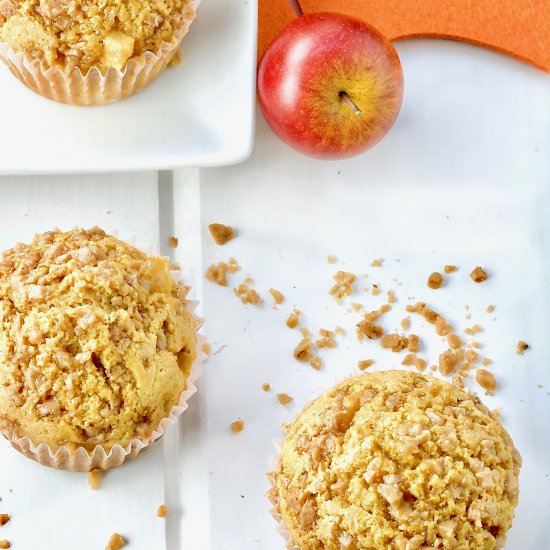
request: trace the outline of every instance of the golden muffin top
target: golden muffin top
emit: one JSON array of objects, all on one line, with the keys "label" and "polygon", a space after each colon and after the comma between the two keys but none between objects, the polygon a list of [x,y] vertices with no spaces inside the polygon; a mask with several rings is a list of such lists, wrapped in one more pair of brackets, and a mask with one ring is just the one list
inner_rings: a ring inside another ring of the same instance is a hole
[{"label": "golden muffin top", "polygon": [[60,66],[68,69],[79,67],[84,74],[95,65],[104,73],[110,66],[121,70],[129,58],[140,55],[147,51],[156,52],[162,42],[170,42],[181,20],[184,7],[188,5],[189,0],[105,0],[101,2],[94,0],[0,0],[0,40],[9,43],[14,50],[23,52],[29,59],[40,58],[47,67]]},{"label": "golden muffin top", "polygon": [[99,444],[107,448],[117,443],[125,446],[134,438],[148,439],[161,420],[165,418],[183,390],[195,355],[196,339],[196,322],[186,306],[186,290],[172,279],[166,259],[150,256],[96,228],[90,230],[76,229],[65,233],[58,230],[35,236],[31,244],[20,244],[4,253],[0,266],[0,428],[13,430],[19,436],[28,436],[35,444],[46,442],[53,450],[64,444],[92,448]]},{"label": "golden muffin top", "polygon": [[413,550],[436,547],[464,550],[488,550],[502,547],[518,501],[518,476],[521,459],[505,429],[474,396],[439,379],[409,372],[387,371],[358,376],[344,381],[311,403],[289,427],[270,494],[295,542],[303,550],[341,550],[378,549]]}]

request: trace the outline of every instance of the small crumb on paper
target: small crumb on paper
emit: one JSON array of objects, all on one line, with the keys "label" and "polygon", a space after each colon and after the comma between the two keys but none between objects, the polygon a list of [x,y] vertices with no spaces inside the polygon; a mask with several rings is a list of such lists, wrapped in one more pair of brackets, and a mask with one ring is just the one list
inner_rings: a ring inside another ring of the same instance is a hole
[{"label": "small crumb on paper", "polygon": [[368,368],[374,364],[376,362],[372,359],[365,359],[367,360],[362,360],[358,362],[358,369],[362,371],[366,370]]},{"label": "small crumb on paper", "polygon": [[283,303],[284,299],[284,295],[279,291],[275,289],[271,288],[270,290],[269,288],[269,292],[273,298],[276,305]]},{"label": "small crumb on paper", "polygon": [[243,431],[245,426],[245,422],[243,420],[239,419],[231,423],[230,427],[232,432],[236,434],[237,434]]},{"label": "small crumb on paper", "polygon": [[494,391],[496,389],[497,385],[493,374],[488,371],[484,369],[478,369],[476,376],[476,380],[479,385],[484,389],[490,392]]},{"label": "small crumb on paper", "polygon": [[322,360],[319,356],[315,356],[310,362],[311,367],[315,369],[316,370],[320,370],[322,366]]},{"label": "small crumb on paper", "polygon": [[495,306],[491,304],[487,306],[486,311],[487,313],[491,313],[494,312],[495,308]]},{"label": "small crumb on paper", "polygon": [[352,286],[356,279],[356,275],[351,273],[342,271],[338,271],[333,277],[335,284],[330,288],[329,294],[333,296],[337,303],[341,303],[343,298],[352,294],[353,289],[353,286]]},{"label": "small crumb on paper", "polygon": [[119,534],[118,533],[114,533],[110,538],[106,547],[105,550],[119,550],[124,546],[126,545],[126,539]]},{"label": "small crumb on paper", "polygon": [[97,469],[93,469],[95,470],[90,471],[88,475],[88,479],[89,485],[92,490],[97,490],[100,486],[102,476],[102,472]]},{"label": "small crumb on paper", "polygon": [[172,236],[168,238],[168,244],[170,248],[174,248],[174,249],[178,247],[179,241],[176,237]]},{"label": "small crumb on paper", "polygon": [[450,274],[456,272],[458,269],[459,268],[455,265],[451,265],[449,264],[444,266],[444,271],[446,274]]},{"label": "small crumb on paper", "polygon": [[442,275],[438,272],[434,272],[429,275],[427,282],[427,286],[432,289],[438,289],[442,287],[443,285],[444,280]]},{"label": "small crumb on paper", "polygon": [[372,267],[382,267],[384,260],[383,258],[379,258],[374,260],[370,263],[371,268]]},{"label": "small crumb on paper", "polygon": [[9,514],[0,514],[0,526],[2,526],[9,522],[10,521],[10,517]]},{"label": "small crumb on paper", "polygon": [[256,290],[252,289],[248,285],[251,280],[247,278],[244,282],[240,284],[236,287],[233,290],[235,294],[240,300],[244,305],[251,304],[255,306],[259,304],[260,300],[260,297]]},{"label": "small crumb on paper", "polygon": [[296,347],[293,354],[295,359],[301,362],[310,362],[313,358],[313,347],[311,339],[308,337],[304,337],[299,343]]},{"label": "small crumb on paper", "polygon": [[269,392],[271,389],[271,387],[269,383],[265,383],[261,385],[264,392]]},{"label": "small crumb on paper", "polygon": [[488,277],[487,273],[479,266],[478,266],[474,268],[474,269],[470,274],[470,278],[476,283],[480,283],[486,280]]},{"label": "small crumb on paper", "polygon": [[526,350],[529,349],[529,345],[525,342],[521,340],[517,342],[516,353],[519,355],[523,355]]},{"label": "small crumb on paper", "polygon": [[8,540],[4,539],[5,540],[0,540],[0,549],[7,549],[11,548],[11,544]]},{"label": "small crumb on paper", "polygon": [[162,519],[166,518],[167,514],[167,506],[164,504],[163,504],[158,507],[156,514],[158,518],[162,518]]},{"label": "small crumb on paper", "polygon": [[327,261],[329,264],[333,264],[336,263],[337,259],[337,257],[333,255],[328,255],[327,257]]},{"label": "small crumb on paper", "polygon": [[211,234],[214,240],[217,245],[223,245],[235,237],[235,232],[230,226],[226,226],[222,224],[217,223],[213,223],[208,226]]},{"label": "small crumb on paper", "polygon": [[285,406],[292,402],[293,398],[289,395],[285,393],[279,393],[278,395],[277,393],[277,398],[280,404]]},{"label": "small crumb on paper", "polygon": [[289,316],[286,321],[286,324],[288,328],[292,329],[296,328],[299,322],[300,312],[300,311],[295,309]]},{"label": "small crumb on paper", "polygon": [[407,317],[403,319],[402,319],[400,323],[402,330],[408,330],[410,327],[410,319],[411,318]]}]

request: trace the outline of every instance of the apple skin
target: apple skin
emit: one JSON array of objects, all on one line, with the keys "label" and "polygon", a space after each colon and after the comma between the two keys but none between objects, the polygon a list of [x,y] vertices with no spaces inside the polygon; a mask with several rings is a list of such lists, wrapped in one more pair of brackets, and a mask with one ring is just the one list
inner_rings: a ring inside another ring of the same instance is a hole
[{"label": "apple skin", "polygon": [[[287,144],[306,155],[323,159],[338,159],[353,156],[365,151],[380,141],[393,125],[401,107],[404,83],[400,60],[392,44],[374,28],[361,21],[344,15],[332,13],[314,13],[300,16],[286,27],[270,46],[262,58],[258,70],[258,97],[264,116],[275,133]],[[360,110],[359,116],[345,98],[345,94]]]}]

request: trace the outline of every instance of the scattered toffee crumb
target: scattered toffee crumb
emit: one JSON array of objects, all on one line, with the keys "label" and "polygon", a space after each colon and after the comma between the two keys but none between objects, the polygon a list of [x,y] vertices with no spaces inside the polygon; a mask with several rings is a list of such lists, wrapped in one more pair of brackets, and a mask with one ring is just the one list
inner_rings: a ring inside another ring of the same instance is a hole
[{"label": "scattered toffee crumb", "polygon": [[455,350],[461,347],[462,345],[462,339],[457,335],[453,333],[451,333],[447,335],[447,340],[448,344],[451,349]]},{"label": "scattered toffee crumb", "polygon": [[206,342],[202,345],[201,350],[204,354],[209,355],[211,350],[210,344]]},{"label": "scattered toffee crumb", "polygon": [[379,258],[374,260],[370,263],[371,267],[382,267],[384,260],[383,258]]},{"label": "scattered toffee crumb", "polygon": [[458,269],[458,267],[454,265],[445,265],[444,267],[444,271],[446,274],[450,274],[456,272]]},{"label": "scattered toffee crumb", "polygon": [[289,395],[285,393],[279,393],[278,395],[277,393],[277,398],[280,404],[283,405],[287,405],[293,401],[293,398]]},{"label": "scattered toffee crumb", "polygon": [[232,432],[236,434],[241,432],[243,431],[245,426],[245,422],[243,420],[239,419],[231,423],[230,427]]},{"label": "scattered toffee crumb", "polygon": [[415,334],[410,334],[408,338],[408,342],[407,347],[408,347],[408,351],[412,353],[418,353],[420,348],[420,344],[419,337]]},{"label": "scattered toffee crumb", "polygon": [[211,264],[208,268],[205,274],[205,278],[211,282],[213,282],[221,286],[227,286],[227,273],[234,273],[241,270],[241,268],[237,261],[233,258],[230,258],[228,263],[223,262],[219,262],[216,264]]},{"label": "scattered toffee crumb", "polygon": [[393,290],[388,290],[387,294],[388,298],[388,303],[392,304],[396,302],[397,300],[395,293]]},{"label": "scattered toffee crumb", "polygon": [[418,356],[415,360],[415,365],[416,369],[420,372],[423,372],[426,368],[426,361],[422,358],[418,358]]},{"label": "scattered toffee crumb", "polygon": [[482,364],[485,366],[487,366],[493,363],[493,362],[490,358],[484,357],[482,360]]},{"label": "scattered toffee crumb", "polygon": [[374,364],[376,362],[372,359],[368,359],[366,360],[362,360],[358,362],[358,366],[359,370],[363,371],[365,370]]},{"label": "scattered toffee crumb", "polygon": [[265,383],[261,385],[264,392],[269,392],[271,389],[271,387],[269,383]]},{"label": "scattered toffee crumb", "polygon": [[380,344],[382,348],[386,349],[390,349],[394,352],[398,352],[402,351],[408,347],[408,338],[400,335],[396,333],[388,334],[382,336]]},{"label": "scattered toffee crumb", "polygon": [[327,255],[327,261],[329,264],[333,264],[336,263],[337,259],[337,257],[333,255],[329,255],[328,257]]},{"label": "scattered toffee crumb", "polygon": [[371,294],[375,296],[379,295],[382,291],[379,285],[378,284],[374,284],[372,285]]},{"label": "scattered toffee crumb", "polygon": [[484,369],[478,369],[476,376],[476,380],[479,385],[484,389],[491,392],[495,390],[497,386],[495,379],[492,373]]},{"label": "scattered toffee crumb", "polygon": [[402,330],[408,330],[410,327],[410,319],[411,318],[407,317],[403,319],[402,319],[400,323]]},{"label": "scattered toffee crumb", "polygon": [[4,539],[5,540],[0,540],[0,549],[7,549],[11,548],[11,544],[8,540]]},{"label": "scattered toffee crumb", "polygon": [[217,245],[223,245],[235,237],[235,232],[231,227],[223,225],[224,224],[215,223],[208,226],[211,234],[214,240]]},{"label": "scattered toffee crumb", "polygon": [[283,303],[284,299],[284,295],[279,291],[275,289],[271,288],[270,290],[269,288],[269,292],[273,298],[276,305]]},{"label": "scattered toffee crumb", "polygon": [[352,286],[356,279],[356,275],[351,273],[342,271],[338,271],[333,277],[335,284],[330,288],[329,294],[333,296],[337,303],[341,303],[343,298],[352,294],[353,289],[353,286]]},{"label": "scattered toffee crumb", "polygon": [[452,381],[453,385],[454,385],[460,388],[464,388],[464,383],[462,377],[458,375],[457,375],[453,377]]},{"label": "scattered toffee crumb", "polygon": [[179,241],[175,236],[171,236],[168,240],[168,244],[170,248],[174,248],[174,249],[178,247]]},{"label": "scattered toffee crumb", "polygon": [[401,364],[405,366],[411,366],[415,364],[416,356],[412,353],[408,353],[403,360]]},{"label": "scattered toffee crumb", "polygon": [[521,340],[519,341],[518,342],[516,348],[516,353],[519,355],[523,355],[526,350],[529,349],[530,346],[525,342]]},{"label": "scattered toffee crumb", "polygon": [[468,335],[473,335],[483,330],[481,326],[478,324],[477,324],[465,329],[464,330],[463,332]]},{"label": "scattered toffee crumb", "polygon": [[470,274],[470,278],[476,283],[480,283],[484,281],[488,278],[488,277],[487,273],[480,267],[478,266],[474,268],[474,269]]},{"label": "scattered toffee crumb", "polygon": [[300,311],[295,309],[289,316],[286,321],[286,323],[287,327],[293,329],[297,327],[298,323],[299,323]]},{"label": "scattered toffee crumb", "polygon": [[90,471],[88,475],[88,479],[89,485],[92,490],[97,490],[100,486],[102,476],[102,472],[97,469],[93,469],[95,470]]},{"label": "scattered toffee crumb", "polygon": [[254,289],[250,288],[247,282],[243,282],[233,289],[234,293],[240,300],[244,305],[250,304],[254,305],[258,305],[260,301],[260,297],[258,293]]},{"label": "scattered toffee crumb", "polygon": [[0,514],[0,526],[2,526],[9,522],[10,521],[10,517],[9,514]]},{"label": "scattered toffee crumb", "polygon": [[310,362],[313,358],[313,343],[309,337],[304,337],[298,344],[295,349],[293,354],[295,359],[301,362]]},{"label": "scattered toffee crumb", "polygon": [[310,363],[311,367],[315,369],[316,370],[320,370],[322,366],[322,359],[318,356],[317,356],[312,359],[311,359]]},{"label": "scattered toffee crumb", "polygon": [[156,514],[158,518],[162,518],[162,519],[166,518],[168,509],[166,508],[168,507],[164,504],[163,504],[158,507]]},{"label": "scattered toffee crumb", "polygon": [[427,282],[427,286],[432,289],[438,289],[442,287],[443,285],[444,280],[442,275],[438,272],[434,272],[429,275]]},{"label": "scattered toffee crumb", "polygon": [[114,533],[110,538],[107,545],[105,550],[119,550],[124,546],[126,545],[126,539],[119,534],[118,533]]},{"label": "scattered toffee crumb", "polygon": [[486,311],[487,313],[491,313],[494,312],[495,308],[495,306],[491,304],[487,306]]},{"label": "scattered toffee crumb", "polygon": [[316,345],[319,349],[324,348],[334,348],[338,345],[334,337],[335,332],[325,329],[321,328],[319,332],[321,338],[316,341]]}]

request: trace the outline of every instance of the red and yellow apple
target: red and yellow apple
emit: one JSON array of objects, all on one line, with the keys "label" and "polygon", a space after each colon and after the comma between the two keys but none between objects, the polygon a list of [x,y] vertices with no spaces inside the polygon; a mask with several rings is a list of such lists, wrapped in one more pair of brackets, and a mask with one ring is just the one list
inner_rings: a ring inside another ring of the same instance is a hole
[{"label": "red and yellow apple", "polygon": [[261,107],[267,121],[275,133],[289,145],[301,152],[316,158],[337,159],[356,155],[375,145],[389,130],[395,121],[401,107],[403,92],[403,74],[399,58],[392,44],[375,29],[363,22],[344,15],[329,13],[316,13],[301,16],[288,25],[270,46],[262,58],[258,70],[258,94]]}]

